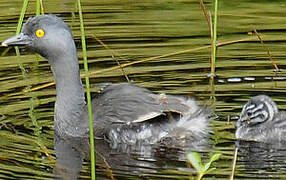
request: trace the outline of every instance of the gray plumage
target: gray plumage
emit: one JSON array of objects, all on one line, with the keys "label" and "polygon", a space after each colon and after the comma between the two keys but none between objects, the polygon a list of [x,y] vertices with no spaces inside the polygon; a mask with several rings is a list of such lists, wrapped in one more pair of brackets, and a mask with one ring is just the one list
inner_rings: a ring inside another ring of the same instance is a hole
[{"label": "gray plumage", "polygon": [[275,102],[269,97],[265,95],[260,95],[252,98],[245,104],[243,108],[241,113],[240,118],[236,123],[236,133],[235,131],[236,138],[246,140],[250,140],[269,143],[276,142],[281,142],[286,141],[285,136],[286,138],[286,112],[282,111],[279,111],[277,106]]},{"label": "gray plumage", "polygon": [[[155,143],[167,137],[173,137],[178,139],[191,138],[201,139],[206,138],[210,131],[209,124],[208,114],[204,108],[198,106],[193,99],[162,94],[155,94],[148,90],[131,84],[122,83],[109,85],[102,90],[92,102],[94,125],[95,134],[97,138],[103,138],[114,143],[134,144],[138,142]],[[55,132],[61,136],[78,137],[85,137],[89,135],[89,130],[88,115],[84,95],[84,91],[80,77],[76,48],[71,32],[67,25],[59,18],[53,15],[43,15],[28,19],[24,26],[21,33],[17,36],[8,39],[1,44],[4,45],[25,45],[49,60],[56,83],[56,90],[57,94],[56,98],[54,118],[55,128]],[[38,29],[43,29],[46,34],[42,37],[37,37],[34,32]]]}]

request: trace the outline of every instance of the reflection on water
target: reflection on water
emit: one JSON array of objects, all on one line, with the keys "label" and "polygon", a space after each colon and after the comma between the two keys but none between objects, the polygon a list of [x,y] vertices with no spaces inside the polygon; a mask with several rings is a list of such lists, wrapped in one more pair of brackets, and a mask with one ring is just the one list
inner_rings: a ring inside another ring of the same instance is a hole
[{"label": "reflection on water", "polygon": [[[228,179],[230,175],[235,145],[234,130],[235,118],[230,118],[239,115],[243,104],[247,102],[250,97],[259,94],[266,94],[272,97],[281,109],[286,109],[285,102],[286,93],[285,68],[285,10],[286,2],[282,0],[272,1],[220,1],[219,13],[219,41],[224,41],[253,38],[249,41],[218,47],[217,67],[216,71],[217,75],[214,88],[216,100],[213,106],[218,117],[212,122],[213,132],[211,139],[211,146],[202,152],[203,160],[207,160],[212,152],[222,152],[222,158],[214,163],[217,171],[205,176],[211,178]],[[119,69],[98,73],[97,71],[118,65],[113,58],[120,59],[121,64],[145,58],[152,57],[207,45],[210,41],[207,24],[197,1],[172,1],[163,0],[150,2],[136,1],[84,1],[83,6],[88,48],[88,56],[90,69],[93,74],[91,78],[92,84],[108,82],[127,82]],[[55,165],[53,127],[53,106],[55,99],[55,87],[48,87],[30,92],[23,91],[52,81],[53,78],[47,61],[31,54],[21,49],[21,57],[17,58],[12,48],[7,54],[0,57],[0,179],[53,179],[53,170]],[[126,67],[125,70],[131,80],[140,86],[148,88],[157,92],[187,95],[195,95],[198,100],[205,104],[209,102],[211,89],[208,78],[210,50],[206,48],[202,50],[160,58]],[[118,179],[146,178],[155,179],[177,178],[188,179],[190,174],[196,174],[192,168],[188,168],[185,162],[185,152],[198,149],[187,148],[145,147],[141,149],[111,148],[103,142],[96,142],[98,152],[102,151],[110,165],[113,175]],[[239,155],[235,172],[235,179],[259,178],[264,179],[285,177],[285,147],[266,148],[262,145],[257,148],[252,148],[252,143],[239,147]],[[88,160],[81,161],[88,151],[86,139],[79,142],[67,141],[55,145],[55,151],[60,153],[56,173],[74,175],[80,170],[79,179],[90,179],[90,173]],[[22,4],[20,1],[4,1],[0,1],[2,15],[0,19],[0,42],[14,34]],[[80,50],[80,35],[77,14],[74,19],[71,12],[75,12],[75,4],[70,1],[61,1],[51,0],[44,2],[45,12],[57,14],[64,18],[72,27],[78,49]],[[273,67],[265,51],[256,38],[247,34],[255,29],[261,34],[265,44],[269,49],[281,72],[273,72]],[[97,175],[100,179],[111,179],[106,174],[106,164],[97,156],[98,160]],[[104,48],[93,38],[94,34],[113,50],[111,51]],[[28,13],[30,15],[35,13],[35,1],[29,3]],[[5,54],[6,48],[0,47],[0,52]],[[260,164],[256,163],[252,157],[256,157]],[[70,148],[79,143],[80,147]],[[206,3],[210,9],[212,4]],[[60,170],[67,167],[67,170]]]},{"label": "reflection on water", "polygon": [[[111,144],[102,139],[95,139],[96,162],[99,166],[103,167],[107,170],[118,170],[121,172],[132,172],[133,175],[139,175],[143,173],[151,174],[155,174],[162,170],[162,164],[157,162],[163,161],[178,162],[185,163],[186,157],[186,153],[192,151],[206,151],[212,147],[207,139],[201,140],[193,140],[185,141],[180,146],[177,142],[176,144],[163,142],[152,145],[148,144],[138,144],[134,145],[118,144]],[[54,170],[54,175],[59,179],[77,179],[79,173],[82,167],[83,160],[90,160],[89,138],[70,138],[66,137],[62,138],[55,134],[55,138],[54,145],[56,157],[56,164]],[[168,166],[167,162],[163,166]]]},{"label": "reflection on water", "polygon": [[[285,174],[281,176],[281,175],[278,171],[285,171],[286,169],[286,164],[280,162],[285,162],[286,160],[286,143],[281,143],[269,144],[258,142],[238,141],[237,140],[236,145],[239,151],[238,155],[239,159],[239,161],[243,166],[250,176],[250,177],[261,178],[266,178],[264,174],[268,174],[267,179],[271,179],[271,178],[275,179],[279,178],[286,177]],[[257,170],[259,170],[259,173],[257,173]]]}]

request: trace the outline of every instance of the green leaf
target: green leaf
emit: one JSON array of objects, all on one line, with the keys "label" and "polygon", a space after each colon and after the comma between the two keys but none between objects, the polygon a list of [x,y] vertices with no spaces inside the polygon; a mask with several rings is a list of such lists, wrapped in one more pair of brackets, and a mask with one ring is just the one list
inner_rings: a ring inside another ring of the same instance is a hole
[{"label": "green leaf", "polygon": [[208,162],[204,165],[204,169],[206,172],[209,168],[212,162],[208,161],[210,162]]},{"label": "green leaf", "polygon": [[200,155],[196,152],[191,152],[187,154],[187,158],[188,160],[191,164],[198,172],[202,172],[204,168],[202,164]]},{"label": "green leaf", "polygon": [[204,166],[205,171],[209,169],[209,168],[212,163],[213,162],[217,160],[221,157],[221,154],[219,153],[215,153],[217,154],[214,154],[211,158]]},{"label": "green leaf", "polygon": [[207,174],[215,170],[217,168],[214,167],[210,169],[205,172],[204,174]]},{"label": "green leaf", "polygon": [[212,162],[218,160],[221,156],[223,154],[219,153],[216,153],[211,157],[210,162]]}]

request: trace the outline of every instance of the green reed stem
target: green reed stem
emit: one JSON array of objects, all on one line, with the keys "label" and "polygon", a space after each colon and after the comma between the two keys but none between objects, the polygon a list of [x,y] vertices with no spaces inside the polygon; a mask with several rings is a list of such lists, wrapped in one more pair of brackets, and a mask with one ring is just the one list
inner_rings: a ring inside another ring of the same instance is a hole
[{"label": "green reed stem", "polygon": [[16,34],[19,34],[20,33],[23,22],[24,17],[28,4],[29,0],[24,0],[23,3],[22,9],[21,12],[18,23],[16,31]]},{"label": "green reed stem", "polygon": [[44,15],[43,1],[41,0],[36,0],[36,14],[37,16],[41,14]]},{"label": "green reed stem", "polygon": [[[23,4],[20,16],[18,22],[17,28],[16,31],[16,35],[20,33],[22,26],[24,17],[28,4],[29,0],[24,0],[23,3]],[[25,75],[25,70],[22,63],[19,63],[19,66],[23,75]],[[20,55],[20,52],[18,46],[15,46],[15,49],[17,57],[21,56]]]},{"label": "green reed stem", "polygon": [[37,0],[36,3],[36,14],[37,16],[40,15],[41,11],[40,4],[40,0]]},{"label": "green reed stem", "polygon": [[83,54],[84,66],[86,78],[86,85],[88,108],[89,119],[90,133],[90,145],[91,163],[91,176],[92,180],[95,180],[95,158],[94,141],[93,124],[93,120],[91,103],[90,88],[89,81],[87,57],[86,45],[85,38],[84,26],[82,14],[81,4],[80,0],[78,0],[78,7],[80,22],[81,35],[82,45]]},{"label": "green reed stem", "polygon": [[217,46],[216,48],[217,34],[217,25],[218,9],[218,0],[215,0],[215,7],[214,18],[213,33],[212,46],[212,50],[211,65],[211,73],[213,77],[215,74],[215,66],[216,58],[216,54]]}]

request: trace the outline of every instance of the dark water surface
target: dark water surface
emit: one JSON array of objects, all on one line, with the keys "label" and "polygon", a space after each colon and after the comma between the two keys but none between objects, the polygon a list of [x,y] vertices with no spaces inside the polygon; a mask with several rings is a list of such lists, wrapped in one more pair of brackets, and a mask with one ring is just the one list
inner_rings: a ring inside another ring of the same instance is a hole
[{"label": "dark water surface", "polygon": [[[212,94],[216,97],[213,105],[217,118],[211,122],[214,132],[211,138],[212,146],[201,152],[205,161],[215,152],[223,153],[221,159],[213,164],[217,169],[210,174],[206,178],[228,179],[231,173],[235,146],[234,129],[234,123],[241,110],[242,105],[253,95],[262,94],[270,95],[277,103],[280,109],[286,109],[286,75],[285,70],[286,46],[286,16],[285,12],[286,2],[282,0],[273,1],[261,0],[251,1],[247,0],[235,1],[221,0],[219,7],[218,41],[224,42],[249,38],[250,40],[218,47],[216,70],[217,75],[213,87],[210,85],[208,76],[209,70],[210,48],[158,58],[124,68],[127,75],[137,85],[148,88],[156,92],[193,96],[203,104],[210,104]],[[93,91],[98,91],[98,83],[113,82],[127,82],[120,69],[98,72],[117,65],[116,58],[122,64],[148,58],[206,46],[211,43],[208,27],[197,0],[181,0],[173,1],[163,0],[149,1],[113,0],[103,1],[83,0],[85,28],[87,36],[88,55]],[[55,99],[55,86],[50,86],[29,92],[33,88],[53,81],[51,70],[46,60],[21,48],[21,57],[15,56],[15,49],[10,49],[6,54],[7,48],[0,46],[0,53],[5,54],[0,57],[0,179],[52,179],[55,162],[53,142],[53,107]],[[117,179],[186,179],[195,174],[194,169],[188,167],[185,161],[185,155],[190,149],[155,147],[145,147],[139,150],[125,149],[110,149],[99,141],[98,146],[105,154],[113,175]],[[235,179],[277,179],[286,177],[286,147],[268,147],[262,144],[239,144],[239,149],[235,172]],[[82,65],[79,23],[75,2],[66,0],[61,1],[51,0],[44,3],[45,13],[51,13],[59,15],[72,27],[79,53],[80,61]],[[23,1],[17,0],[1,0],[0,31],[0,41],[12,36],[15,32]],[[281,71],[277,74],[273,70],[273,66],[264,48],[252,33],[255,28],[260,33],[265,44]],[[97,179],[110,179],[109,171],[100,164],[97,169]],[[80,174],[80,179],[90,179],[89,161],[85,161]],[[35,2],[30,2],[26,18],[35,14]],[[94,38],[96,37],[103,41],[110,49],[106,49]],[[206,1],[207,7],[212,10],[212,1]]]}]

